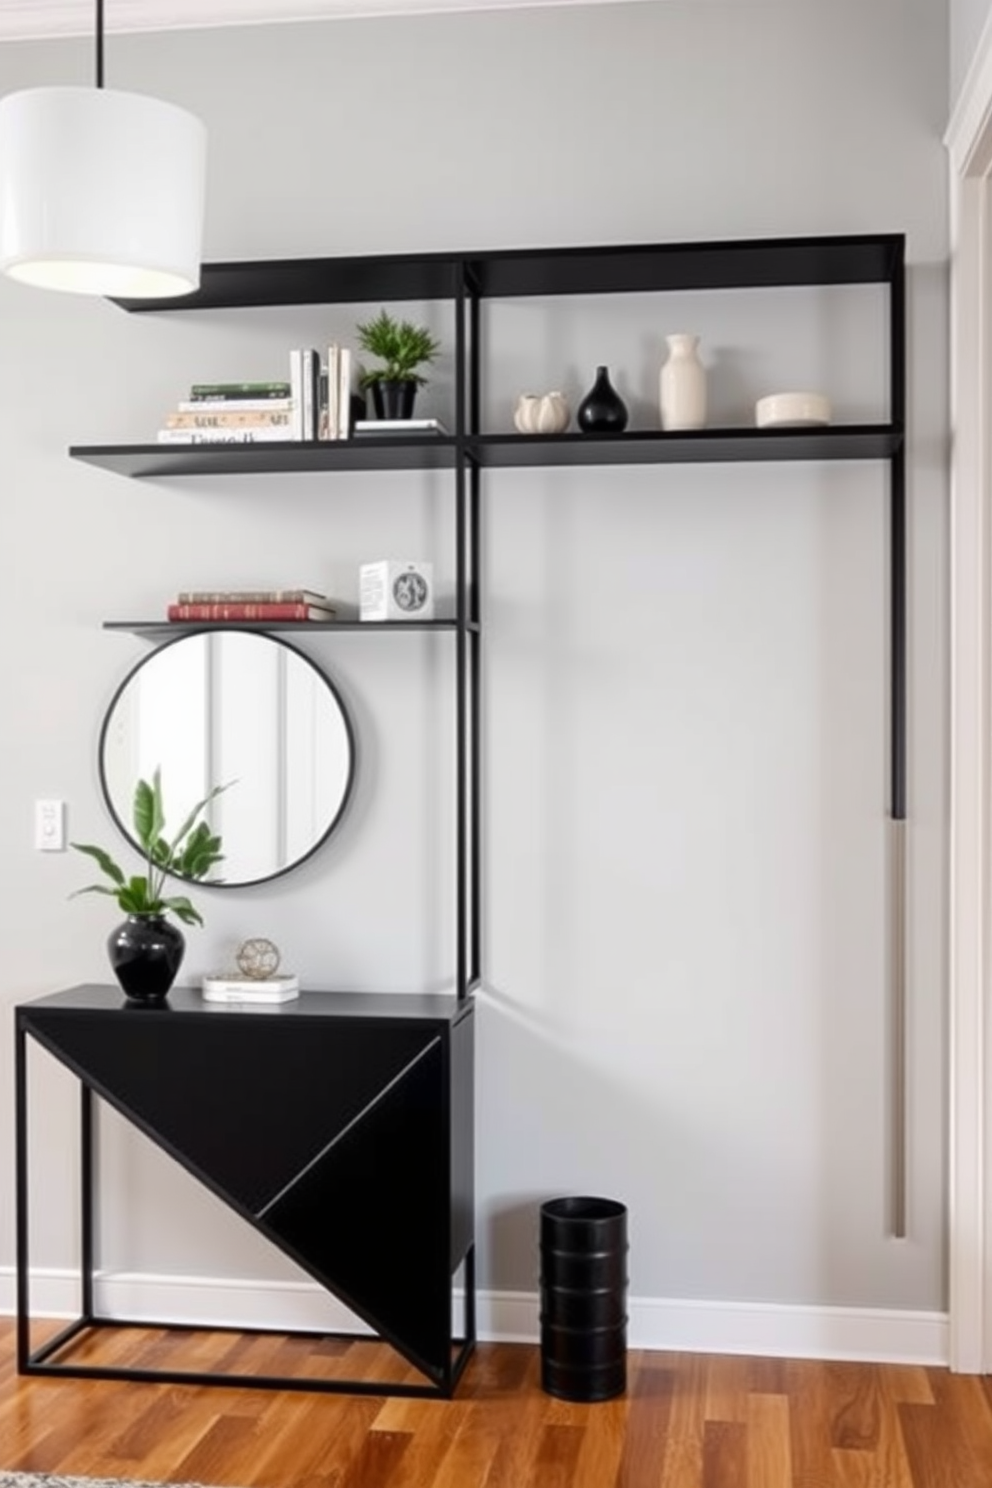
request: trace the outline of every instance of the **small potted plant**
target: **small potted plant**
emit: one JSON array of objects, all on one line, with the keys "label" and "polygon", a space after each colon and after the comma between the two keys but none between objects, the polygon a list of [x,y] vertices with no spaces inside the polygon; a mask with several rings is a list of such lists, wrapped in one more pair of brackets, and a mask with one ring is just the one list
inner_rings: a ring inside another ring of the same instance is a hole
[{"label": "small potted plant", "polygon": [[384,365],[362,371],[359,383],[362,390],[371,389],[376,418],[412,418],[416,392],[428,380],[416,369],[433,362],[440,348],[439,343],[426,328],[416,326],[410,321],[393,319],[383,308],[375,319],[356,326],[359,345],[363,351],[379,359]]},{"label": "small potted plant", "polygon": [[186,947],[182,931],[165,917],[171,912],[187,925],[204,923],[201,915],[186,895],[165,896],[165,878],[170,874],[201,881],[223,858],[220,839],[200,817],[207,807],[227,786],[217,786],[193,808],[171,840],[165,836],[165,818],[160,770],[156,769],[150,782],[139,778],[134,794],[132,819],[136,839],[145,854],[145,874],[128,877],[107,851],[91,844],[72,843],[71,847],[93,858],[111,883],[88,885],[70,897],[90,892],[113,896],[128,918],[107,939],[112,968],[129,1001],[145,1004],[161,1003],[166,998],[180,967]]}]

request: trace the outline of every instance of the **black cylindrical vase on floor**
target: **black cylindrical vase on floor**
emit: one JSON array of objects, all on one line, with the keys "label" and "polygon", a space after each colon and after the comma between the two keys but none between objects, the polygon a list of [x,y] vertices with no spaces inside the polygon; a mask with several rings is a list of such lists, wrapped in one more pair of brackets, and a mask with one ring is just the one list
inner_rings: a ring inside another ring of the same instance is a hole
[{"label": "black cylindrical vase on floor", "polygon": [[550,1200],[541,1206],[540,1217],[541,1384],[546,1393],[568,1401],[591,1402],[609,1399],[623,1393],[626,1387],[627,1210],[623,1204],[604,1198],[579,1197]]},{"label": "black cylindrical vase on floor", "polygon": [[628,421],[628,409],[609,379],[608,369],[605,365],[597,367],[596,378],[592,388],[579,405],[576,416],[579,428],[583,433],[608,434],[624,432]]},{"label": "black cylindrical vase on floor", "polygon": [[178,927],[161,914],[131,914],[109,937],[107,945],[112,968],[128,1000],[136,1004],[153,1005],[162,1003],[166,998],[182,963],[185,949],[185,939]]}]

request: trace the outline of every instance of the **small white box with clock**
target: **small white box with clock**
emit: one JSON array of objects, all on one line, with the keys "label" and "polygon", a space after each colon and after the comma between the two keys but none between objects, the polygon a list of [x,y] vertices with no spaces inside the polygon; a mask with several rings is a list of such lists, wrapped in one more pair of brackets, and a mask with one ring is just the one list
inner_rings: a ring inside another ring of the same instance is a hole
[{"label": "small white box with clock", "polygon": [[361,565],[359,591],[361,621],[418,621],[434,619],[434,590],[432,564],[414,561],[384,560]]}]

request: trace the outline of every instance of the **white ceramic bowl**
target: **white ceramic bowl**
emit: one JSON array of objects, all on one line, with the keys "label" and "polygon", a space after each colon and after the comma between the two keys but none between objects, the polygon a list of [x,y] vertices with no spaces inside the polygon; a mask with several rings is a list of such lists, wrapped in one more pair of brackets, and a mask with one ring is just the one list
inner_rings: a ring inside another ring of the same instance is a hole
[{"label": "white ceramic bowl", "polygon": [[829,400],[824,395],[808,392],[785,392],[764,397],[758,400],[755,407],[756,424],[760,427],[825,425],[830,423],[831,411]]}]

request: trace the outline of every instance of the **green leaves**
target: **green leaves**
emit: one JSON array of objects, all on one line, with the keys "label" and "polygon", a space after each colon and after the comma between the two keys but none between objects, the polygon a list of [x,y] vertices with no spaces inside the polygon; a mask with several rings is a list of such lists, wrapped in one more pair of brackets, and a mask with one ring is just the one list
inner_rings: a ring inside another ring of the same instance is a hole
[{"label": "green leaves", "polygon": [[432,363],[440,349],[440,343],[425,329],[405,320],[395,321],[384,308],[374,320],[356,325],[359,344],[363,350],[385,363],[385,367],[364,372],[359,381],[363,388],[374,382],[383,380],[412,381],[422,386],[427,380],[415,370],[422,363]]},{"label": "green leaves", "polygon": [[133,823],[138,840],[145,852],[149,854],[164,828],[164,815],[161,786],[160,769],[156,767],[151,784],[142,779],[137,782],[133,803]]},{"label": "green leaves", "polygon": [[[71,843],[73,848],[94,858],[103,872],[118,885],[123,885],[125,881],[124,873],[112,858],[102,849],[94,845]],[[105,892],[113,892],[111,889]]]},{"label": "green leaves", "polygon": [[223,860],[220,836],[212,835],[206,823],[201,822],[190,835],[185,845],[175,858],[173,866],[183,876],[188,878],[203,879],[214,865]]},{"label": "green leaves", "polygon": [[132,811],[135,836],[146,856],[146,874],[128,877],[106,850],[90,844],[71,843],[73,848],[93,858],[112,885],[95,884],[76,891],[74,895],[92,892],[114,896],[120,908],[128,914],[161,914],[172,912],[186,924],[203,924],[202,916],[185,895],[165,897],[164,890],[166,876],[170,873],[201,881],[223,858],[221,839],[201,817],[211,802],[234,782],[215,787],[194,806],[171,839],[166,836],[166,820],[160,769],[156,768],[150,781],[139,779],[135,789]]}]

